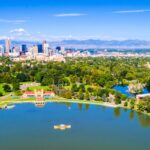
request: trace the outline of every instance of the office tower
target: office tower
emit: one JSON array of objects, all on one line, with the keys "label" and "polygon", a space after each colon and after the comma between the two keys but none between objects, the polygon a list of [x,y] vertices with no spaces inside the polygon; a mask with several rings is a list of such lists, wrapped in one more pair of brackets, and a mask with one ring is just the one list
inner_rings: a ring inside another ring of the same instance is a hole
[{"label": "office tower", "polygon": [[34,46],[30,48],[30,52],[34,55],[37,55],[38,53],[38,48],[35,44]]},{"label": "office tower", "polygon": [[5,42],[5,52],[8,53],[10,52],[11,48],[11,40],[10,39],[6,39]]},{"label": "office tower", "polygon": [[62,53],[60,54],[65,53],[65,48],[60,46],[57,46],[56,49],[56,53]]},{"label": "office tower", "polygon": [[43,45],[41,44],[39,44],[37,45],[38,49],[38,53],[43,53]]},{"label": "office tower", "polygon": [[56,49],[56,51],[59,51],[57,52],[61,51],[61,47],[59,46],[57,46]]},{"label": "office tower", "polygon": [[23,44],[22,47],[22,54],[25,54],[27,51],[27,45]]},{"label": "office tower", "polygon": [[0,46],[0,55],[3,55],[5,51],[3,46],[1,44]]},{"label": "office tower", "polygon": [[49,44],[45,41],[43,41],[43,51],[46,56],[49,56]]},{"label": "office tower", "polygon": [[54,54],[54,53],[53,49],[49,49],[49,56],[53,56]]}]

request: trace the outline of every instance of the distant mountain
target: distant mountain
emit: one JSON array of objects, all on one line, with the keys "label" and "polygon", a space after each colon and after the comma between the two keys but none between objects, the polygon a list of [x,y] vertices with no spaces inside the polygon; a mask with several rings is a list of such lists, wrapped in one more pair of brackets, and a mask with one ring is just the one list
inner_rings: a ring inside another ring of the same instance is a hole
[{"label": "distant mountain", "polygon": [[[87,40],[71,40],[55,41],[51,41],[49,42],[52,47],[59,46],[63,46],[69,48],[150,48],[150,41],[138,40],[121,40],[123,41],[115,40],[98,40],[91,39]],[[38,42],[32,41],[12,41],[12,44],[16,44],[14,45],[20,44],[24,44],[33,45],[39,43],[43,42],[42,41]],[[4,44],[4,40],[0,40],[0,44]]]},{"label": "distant mountain", "polygon": [[0,44],[4,44],[4,40],[0,40]]},{"label": "distant mountain", "polygon": [[91,39],[87,40],[66,40],[59,42],[53,42],[50,44],[57,44],[70,47],[79,47],[84,48],[82,47],[87,48],[89,47],[94,48],[150,48],[150,41],[138,40],[126,40],[122,41],[112,40],[109,41],[105,40],[96,40]]}]

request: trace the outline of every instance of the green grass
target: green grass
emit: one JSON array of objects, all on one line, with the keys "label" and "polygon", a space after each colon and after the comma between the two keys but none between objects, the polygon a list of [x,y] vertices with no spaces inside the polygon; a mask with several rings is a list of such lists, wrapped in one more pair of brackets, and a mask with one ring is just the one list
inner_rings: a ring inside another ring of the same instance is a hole
[{"label": "green grass", "polygon": [[43,90],[41,89],[45,90],[49,90],[49,87],[47,86],[32,86],[34,87],[29,87],[30,92],[31,91],[38,90]]},{"label": "green grass", "polygon": [[34,82],[31,81],[27,81],[29,82],[20,82],[20,84],[29,84]]}]

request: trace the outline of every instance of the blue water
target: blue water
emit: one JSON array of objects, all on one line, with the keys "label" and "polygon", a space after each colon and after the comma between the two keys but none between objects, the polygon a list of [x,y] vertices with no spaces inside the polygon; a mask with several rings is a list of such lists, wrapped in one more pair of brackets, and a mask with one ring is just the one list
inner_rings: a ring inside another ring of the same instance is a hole
[{"label": "blue water", "polygon": [[[128,87],[126,86],[116,86],[112,89],[114,89],[118,91],[123,94],[127,95],[129,97],[135,97],[135,95],[131,94],[129,91]],[[145,87],[144,90],[142,94],[145,94],[150,93]]]},{"label": "blue water", "polygon": [[[102,107],[100,106],[76,104],[64,104],[49,103],[45,107],[40,109],[35,107],[33,104],[20,104],[15,106],[17,107],[11,110],[0,111],[0,150],[93,150],[148,150],[150,146],[150,118],[144,115],[142,115],[130,110],[122,109],[117,108],[117,109]],[[61,123],[73,125],[71,129],[64,131],[53,130],[53,126]]]}]

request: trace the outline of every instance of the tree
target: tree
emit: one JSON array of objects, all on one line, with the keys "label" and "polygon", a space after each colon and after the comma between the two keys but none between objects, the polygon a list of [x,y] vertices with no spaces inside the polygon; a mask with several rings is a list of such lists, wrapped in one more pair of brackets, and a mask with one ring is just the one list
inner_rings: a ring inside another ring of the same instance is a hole
[{"label": "tree", "polygon": [[2,94],[4,93],[0,92],[0,97],[4,95]]},{"label": "tree", "polygon": [[17,91],[20,90],[20,84],[18,80],[17,79],[15,83],[15,81],[12,83],[13,91]]},{"label": "tree", "polygon": [[146,111],[146,112],[150,113],[150,96],[146,96],[148,97],[143,98],[143,101],[142,99],[138,105],[138,110],[142,112]]},{"label": "tree", "polygon": [[85,92],[85,86],[86,85],[82,84],[79,86],[79,90],[83,92]]},{"label": "tree", "polygon": [[150,78],[147,82],[147,87],[150,91]]},{"label": "tree", "polygon": [[128,107],[128,103],[127,100],[124,104],[125,107]]},{"label": "tree", "polygon": [[88,86],[87,90],[90,94],[91,93],[95,90],[93,88],[89,87]]},{"label": "tree", "polygon": [[85,97],[86,100],[90,100],[90,96],[88,92],[86,92]]},{"label": "tree", "polygon": [[23,82],[28,81],[28,76],[26,74],[22,73],[18,73],[16,77],[17,80],[19,80],[19,82]]},{"label": "tree", "polygon": [[134,109],[135,105],[135,99],[133,97],[130,101],[130,108],[133,109]]},{"label": "tree", "polygon": [[71,88],[71,91],[74,92],[78,92],[78,88],[76,84],[73,84]]},{"label": "tree", "polygon": [[79,100],[83,100],[84,99],[84,95],[81,89],[78,94],[78,98]]},{"label": "tree", "polygon": [[7,92],[11,92],[11,88],[8,84],[4,84],[3,87],[4,91]]}]

